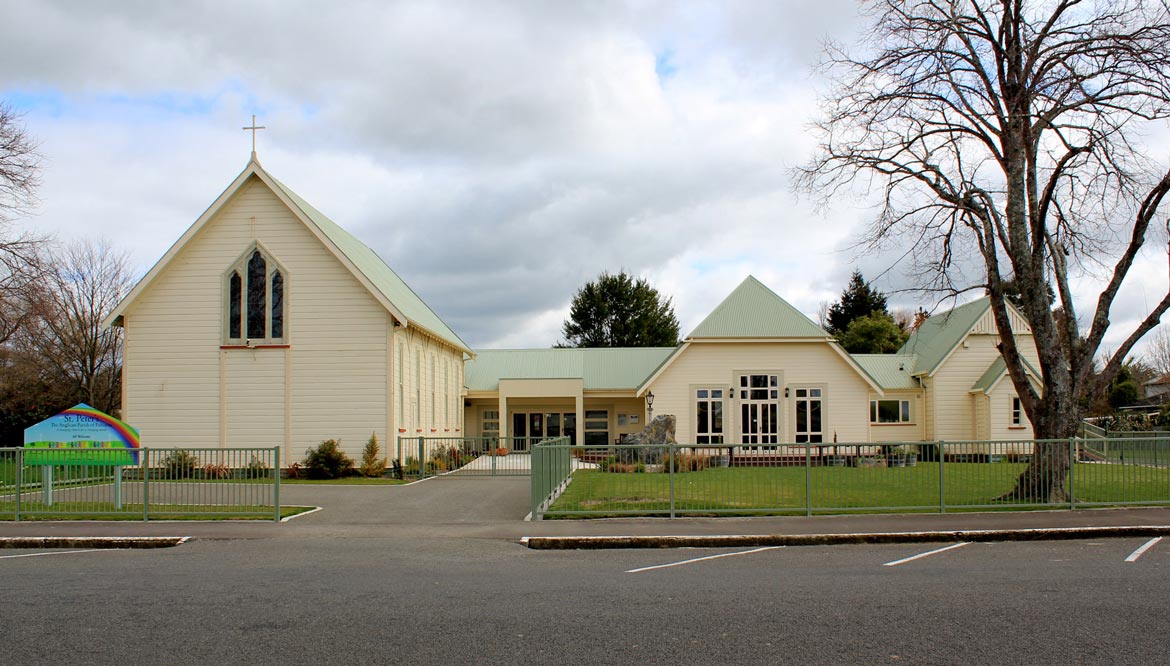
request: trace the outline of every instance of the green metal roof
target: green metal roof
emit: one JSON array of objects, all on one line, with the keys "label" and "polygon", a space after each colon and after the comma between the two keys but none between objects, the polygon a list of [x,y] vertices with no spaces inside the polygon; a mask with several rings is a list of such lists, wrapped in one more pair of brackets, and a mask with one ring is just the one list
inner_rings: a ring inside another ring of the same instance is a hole
[{"label": "green metal roof", "polygon": [[911,335],[897,354],[908,354],[917,356],[916,374],[932,374],[949,354],[963,339],[979,319],[990,308],[990,300],[985,297],[943,313],[929,317]]},{"label": "green metal roof", "polygon": [[[973,392],[978,391],[989,393],[992,388],[1000,379],[1003,375],[1007,373],[1006,363],[1002,356],[997,356],[988,368],[983,374],[975,383],[970,390]],[[1041,376],[1039,372],[1025,359],[1023,361],[1026,373],[1035,379]]]},{"label": "green metal roof", "polygon": [[913,378],[916,359],[915,355],[895,354],[851,354],[854,361],[880,385],[883,390],[912,389],[918,388],[918,384]]},{"label": "green metal roof", "polygon": [[689,338],[813,338],[824,339],[830,337],[827,332],[752,276],[748,276],[736,289],[713,310],[691,333]]},{"label": "green metal roof", "polygon": [[301,211],[353,264],[381,293],[391,303],[406,317],[408,326],[417,326],[463,351],[470,353],[470,348],[373,250],[327,217],[278,180],[264,172]]},{"label": "green metal roof", "polygon": [[559,349],[493,350],[475,350],[476,359],[467,361],[465,373],[467,387],[471,390],[497,390],[501,379],[582,379],[585,390],[635,390],[676,348],[670,347],[648,348],[581,348]]}]

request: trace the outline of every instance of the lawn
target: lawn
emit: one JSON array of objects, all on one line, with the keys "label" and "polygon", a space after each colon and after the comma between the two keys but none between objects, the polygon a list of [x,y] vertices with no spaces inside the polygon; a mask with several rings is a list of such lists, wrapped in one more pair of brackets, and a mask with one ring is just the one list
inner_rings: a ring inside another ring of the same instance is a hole
[{"label": "lawn", "polygon": [[[941,484],[939,463],[922,463],[909,468],[812,467],[806,481],[805,467],[719,468],[673,474],[675,513],[708,514],[804,513],[809,505],[805,486],[811,489],[811,507],[815,512],[832,513],[890,510],[938,511],[940,486],[944,487],[947,510],[1007,507],[995,499],[1011,491],[1025,463],[946,463]],[[582,515],[659,514],[670,511],[671,475],[660,473],[610,473],[593,470],[575,471],[571,482],[546,515]],[[1088,463],[1075,465],[1072,482],[1078,503],[1170,503],[1170,469]]]},{"label": "lawn", "polygon": [[[24,501],[21,506],[21,520],[91,520],[142,521],[144,507],[140,504],[124,504],[121,510],[116,509],[113,503],[75,502],[56,502],[50,507],[37,502]],[[150,520],[273,520],[274,510],[271,506],[170,505],[151,503],[149,516]],[[15,501],[0,501],[0,521],[10,521],[14,519]],[[314,507],[296,506],[281,506],[281,517],[285,518],[312,510]]]}]

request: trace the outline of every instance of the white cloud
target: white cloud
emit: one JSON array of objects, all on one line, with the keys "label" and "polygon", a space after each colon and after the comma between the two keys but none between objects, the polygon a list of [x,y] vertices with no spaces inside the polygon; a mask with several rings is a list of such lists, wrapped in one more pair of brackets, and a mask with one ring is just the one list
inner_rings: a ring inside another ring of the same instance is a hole
[{"label": "white cloud", "polygon": [[[805,127],[815,114],[815,80],[809,72],[824,37],[850,38],[859,23],[853,0],[814,3],[538,2],[293,2],[77,3],[60,0],[10,6],[0,27],[0,96],[27,110],[26,122],[47,156],[40,214],[31,223],[62,236],[103,235],[127,250],[145,271],[244,167],[251,145],[241,128],[254,112],[268,129],[259,134],[261,160],[271,172],[376,250],[473,346],[551,346],[575,289],[605,270],[625,269],[648,278],[673,300],[686,333],[750,272],[811,317],[822,301],[835,299],[855,266],[877,274],[886,256],[845,251],[873,211],[842,201],[825,216],[789,193],[787,169],[803,161],[813,146]],[[893,273],[879,288],[897,290],[906,280]]]}]

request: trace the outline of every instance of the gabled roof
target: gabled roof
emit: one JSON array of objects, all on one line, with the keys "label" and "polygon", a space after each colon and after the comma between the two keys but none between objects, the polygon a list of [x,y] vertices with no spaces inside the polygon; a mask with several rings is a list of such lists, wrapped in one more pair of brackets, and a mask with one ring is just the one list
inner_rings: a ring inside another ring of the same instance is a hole
[{"label": "gabled roof", "polygon": [[[929,317],[913,332],[906,342],[899,350],[898,354],[912,354],[917,356],[915,375],[933,375],[956,347],[958,347],[980,320],[990,309],[990,297],[984,297],[945,312]],[[1013,327],[1027,327],[1024,317],[1015,307],[1008,303],[1009,316],[1014,320]]]},{"label": "gabled roof", "polygon": [[465,377],[468,390],[497,391],[501,379],[582,379],[584,390],[633,390],[674,351],[674,347],[656,347],[652,348],[590,348],[499,350],[476,350],[474,359],[466,363]]},{"label": "gabled roof", "polygon": [[[975,383],[970,390],[970,392],[982,392],[989,395],[1002,378],[1008,374],[1005,361],[1002,356],[997,356],[988,368]],[[1041,377],[1040,373],[1025,359],[1022,359],[1026,374],[1035,381]]]},{"label": "gabled roof", "polygon": [[900,354],[912,354],[917,355],[916,374],[932,374],[950,353],[962,340],[979,319],[990,308],[990,299],[982,298],[970,303],[956,307],[948,312],[935,315],[928,318],[914,331],[898,352]]},{"label": "gabled roof", "polygon": [[895,354],[851,354],[854,361],[885,390],[912,389],[920,388],[913,376],[916,360],[915,355]]},{"label": "gabled roof", "polygon": [[264,183],[354,276],[404,327],[414,326],[466,353],[471,353],[470,349],[375,252],[339,226],[265,171],[253,157],[242,172],[148,272],[105,320],[103,326],[120,324],[123,313],[138,298],[196,234],[254,177]]},{"label": "gabled roof", "polygon": [[756,279],[750,275],[689,334],[688,339],[715,338],[811,338],[826,339],[830,337],[827,332]]}]

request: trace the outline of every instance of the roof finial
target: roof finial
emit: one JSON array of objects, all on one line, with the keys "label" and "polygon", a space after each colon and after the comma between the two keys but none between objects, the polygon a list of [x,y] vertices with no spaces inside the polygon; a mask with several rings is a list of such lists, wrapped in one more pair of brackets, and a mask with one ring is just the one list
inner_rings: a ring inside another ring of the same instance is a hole
[{"label": "roof finial", "polygon": [[256,148],[256,132],[259,130],[266,129],[266,126],[256,126],[256,115],[252,114],[252,122],[250,127],[242,127],[243,130],[252,132],[252,152],[251,156],[253,161],[257,161]]}]

